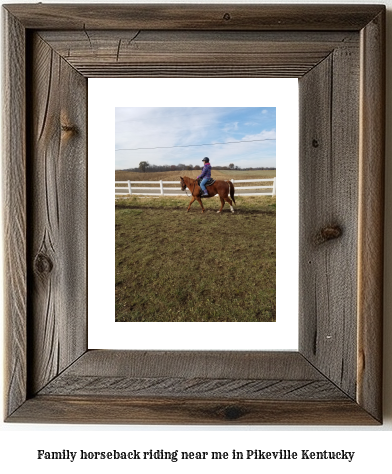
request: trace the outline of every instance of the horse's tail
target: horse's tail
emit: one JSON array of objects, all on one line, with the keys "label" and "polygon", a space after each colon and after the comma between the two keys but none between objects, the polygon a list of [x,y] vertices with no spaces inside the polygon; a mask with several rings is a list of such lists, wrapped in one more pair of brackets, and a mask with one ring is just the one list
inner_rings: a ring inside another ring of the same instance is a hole
[{"label": "horse's tail", "polygon": [[229,187],[231,200],[232,200],[234,204],[236,204],[235,201],[234,194],[235,190],[234,185],[232,182],[233,181],[228,180]]}]

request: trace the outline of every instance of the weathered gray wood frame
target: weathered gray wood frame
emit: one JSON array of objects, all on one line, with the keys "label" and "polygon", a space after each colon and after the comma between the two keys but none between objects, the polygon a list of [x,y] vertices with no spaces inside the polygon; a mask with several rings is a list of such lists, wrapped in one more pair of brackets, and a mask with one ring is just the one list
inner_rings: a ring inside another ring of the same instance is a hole
[{"label": "weathered gray wood frame", "polygon": [[[4,6],[4,119],[3,168],[6,288],[5,293],[6,340],[5,397],[5,419],[10,422],[89,423],[274,424],[378,424],[382,422],[382,317],[385,18],[385,6],[349,5],[19,5]],[[300,335],[298,352],[167,352],[87,350],[87,77],[164,77],[299,77],[300,93]]]}]

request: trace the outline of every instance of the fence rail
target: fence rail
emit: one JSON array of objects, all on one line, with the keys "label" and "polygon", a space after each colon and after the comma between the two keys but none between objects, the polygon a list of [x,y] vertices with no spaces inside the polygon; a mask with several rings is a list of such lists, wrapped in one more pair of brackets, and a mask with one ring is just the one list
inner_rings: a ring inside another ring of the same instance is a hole
[{"label": "fence rail", "polygon": [[[118,196],[137,195],[152,196],[178,196],[185,195],[185,192],[181,191],[181,188],[173,187],[164,187],[164,185],[174,184],[178,185],[179,181],[115,181],[115,195]],[[261,179],[231,180],[232,184],[247,183],[270,182],[270,185],[240,186],[236,186],[235,191],[236,195],[243,196],[272,196],[276,195],[276,177],[269,179]],[[260,190],[262,189],[269,189],[269,192],[243,193],[242,190]],[[154,186],[146,186],[140,187],[141,184],[156,185]],[[153,190],[153,192],[140,192],[143,191],[147,191],[149,190]]]}]

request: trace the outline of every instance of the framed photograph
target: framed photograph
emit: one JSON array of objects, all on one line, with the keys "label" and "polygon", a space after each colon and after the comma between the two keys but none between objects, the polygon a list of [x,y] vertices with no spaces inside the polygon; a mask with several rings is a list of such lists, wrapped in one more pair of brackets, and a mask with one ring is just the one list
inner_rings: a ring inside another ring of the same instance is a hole
[{"label": "framed photograph", "polygon": [[[202,350],[298,350],[298,315],[291,310],[298,305],[298,234],[291,231],[298,228],[298,78],[94,78],[89,80],[88,97],[89,201],[88,218],[89,234],[88,283],[89,288],[88,347],[101,349]],[[180,176],[200,175],[202,167],[197,164],[192,171],[191,162],[198,163],[208,155],[212,163],[212,176],[234,179],[236,205],[233,214],[227,204],[219,214],[219,196],[203,201],[206,211],[203,215],[197,201],[187,210],[191,198],[189,189],[181,190]],[[150,164],[146,171],[123,171],[144,160]],[[279,194],[271,185],[276,170],[257,169],[276,164]],[[266,314],[279,312],[279,320],[260,325]],[[116,166],[116,207],[113,207],[113,172],[114,162]],[[118,140],[147,140],[142,146],[127,145]],[[133,324],[112,324],[116,321],[131,320]],[[161,115],[169,113],[172,118],[162,121]],[[128,187],[127,176],[131,178],[131,199]],[[115,254],[101,251],[115,248]],[[144,120],[145,114],[153,114],[149,120]],[[127,118],[130,112],[135,114],[131,121]],[[253,162],[239,161],[241,156]],[[231,162],[235,163],[234,169],[228,169]],[[291,232],[290,241],[283,237]],[[206,275],[196,269],[206,269]],[[150,146],[155,139],[158,146]]]},{"label": "framed photograph", "polygon": [[[379,5],[79,5],[3,5],[4,29],[3,79],[4,87],[3,181],[4,185],[6,358],[5,377],[5,420],[9,422],[38,423],[181,424],[377,425],[382,423],[383,190],[385,115],[385,6]],[[88,347],[87,242],[87,171],[88,83],[91,78],[298,78],[299,96],[299,228],[291,231],[299,236],[299,308],[292,307],[292,316],[299,319],[298,351],[92,349]]]},{"label": "framed photograph", "polygon": [[[88,347],[104,349],[200,350],[298,350],[298,317],[291,309],[298,306],[298,231],[298,197],[298,78],[93,78],[88,81],[88,116],[89,183],[88,236],[100,235],[98,240],[89,245],[88,268]],[[234,178],[235,196],[234,214],[227,204],[219,214],[219,196],[203,201],[206,211],[203,215],[197,201],[188,210],[190,190],[182,191],[180,177],[201,174],[201,165],[191,170],[190,162],[198,163],[208,155],[212,163],[212,177]],[[273,197],[272,181],[243,181],[247,179],[271,179],[276,171],[257,168],[276,164],[279,194]],[[279,310],[279,320],[260,325],[263,320],[263,307],[270,315]],[[146,170],[123,171],[142,161],[150,163]],[[116,207],[113,207],[113,169],[116,162],[116,169]],[[123,144],[121,140],[148,141],[142,145]],[[133,324],[112,324],[116,319],[120,322],[131,320]],[[131,178],[131,200],[128,187],[127,176]],[[239,161],[244,154],[251,162]],[[169,119],[162,121],[162,114],[169,114]],[[283,237],[291,232],[290,241]],[[232,161],[235,169],[227,169]],[[196,269],[206,269],[206,275]],[[153,116],[145,121],[146,113]],[[174,320],[168,325],[161,321]]]},{"label": "framed photograph", "polygon": [[[257,322],[276,322],[276,107],[256,106],[261,101],[253,94],[253,106],[232,107],[226,95],[225,106],[173,106],[115,107],[115,159],[115,191],[116,195],[115,218],[115,321],[120,322]],[[198,87],[193,87],[194,81],[184,79],[185,91],[192,90],[192,100],[211,94],[207,87],[215,90],[230,79],[214,79],[215,84],[204,85],[201,78]],[[181,81],[155,79],[155,86],[165,98],[177,96]],[[124,83],[134,90],[133,79]],[[286,160],[295,160],[289,153]],[[142,94],[140,84],[136,94]]]}]

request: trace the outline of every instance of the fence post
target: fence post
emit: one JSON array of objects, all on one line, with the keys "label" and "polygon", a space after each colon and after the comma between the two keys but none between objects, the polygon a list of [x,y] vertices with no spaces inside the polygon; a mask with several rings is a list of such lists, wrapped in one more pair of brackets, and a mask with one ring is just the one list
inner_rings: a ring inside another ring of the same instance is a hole
[{"label": "fence post", "polygon": [[131,182],[132,181],[128,180],[128,190],[130,195],[132,195]]},{"label": "fence post", "polygon": [[161,195],[164,195],[163,185],[163,181],[161,179],[160,181],[160,185]]},{"label": "fence post", "polygon": [[273,181],[273,188],[272,195],[275,196],[276,194],[276,176]]}]

